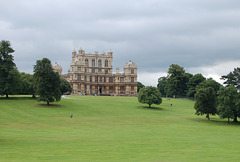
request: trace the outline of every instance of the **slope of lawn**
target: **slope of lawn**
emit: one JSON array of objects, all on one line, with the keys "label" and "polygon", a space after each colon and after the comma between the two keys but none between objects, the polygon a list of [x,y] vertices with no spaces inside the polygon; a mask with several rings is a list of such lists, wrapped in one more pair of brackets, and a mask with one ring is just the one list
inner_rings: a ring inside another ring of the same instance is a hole
[{"label": "slope of lawn", "polygon": [[[194,101],[183,99],[164,99],[161,105],[153,105],[152,109],[146,108],[147,105],[139,104],[136,97],[110,97],[88,96],[68,96],[68,99],[62,98],[61,102],[55,103],[48,107],[43,103],[24,96],[11,96],[10,99],[0,98],[0,161],[40,161],[44,160],[49,161],[238,161],[240,157],[240,125],[231,123],[229,125],[226,120],[219,119],[219,116],[211,116],[210,122],[203,116],[196,116],[193,107]],[[69,118],[72,113],[74,118]],[[169,106],[172,102],[173,106]]]}]

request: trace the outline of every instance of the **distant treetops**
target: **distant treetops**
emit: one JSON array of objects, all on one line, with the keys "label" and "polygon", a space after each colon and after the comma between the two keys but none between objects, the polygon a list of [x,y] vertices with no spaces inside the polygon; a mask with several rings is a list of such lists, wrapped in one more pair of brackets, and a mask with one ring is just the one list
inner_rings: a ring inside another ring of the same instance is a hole
[{"label": "distant treetops", "polygon": [[194,98],[194,96],[197,90],[201,87],[213,87],[215,91],[219,90],[221,86],[222,85],[211,78],[207,79],[201,74],[195,74],[186,73],[183,67],[180,66],[176,64],[172,64],[169,68],[167,76],[160,77],[158,80],[158,84],[157,86],[162,95],[168,97],[174,97],[172,96],[181,97],[187,97]]}]

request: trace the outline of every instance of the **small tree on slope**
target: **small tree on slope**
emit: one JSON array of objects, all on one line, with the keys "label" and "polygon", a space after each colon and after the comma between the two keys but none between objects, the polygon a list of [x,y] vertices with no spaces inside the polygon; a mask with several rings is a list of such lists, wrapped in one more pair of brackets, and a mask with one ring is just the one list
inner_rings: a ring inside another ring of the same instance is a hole
[{"label": "small tree on slope", "polygon": [[196,102],[195,103],[194,107],[196,111],[196,115],[201,115],[206,114],[206,119],[207,117],[209,121],[210,120],[210,116],[208,115],[215,115],[217,113],[216,104],[216,95],[214,89],[211,87],[207,87],[209,88],[200,88],[195,95]]},{"label": "small tree on slope", "polygon": [[150,108],[152,104],[156,104],[158,105],[162,103],[161,93],[159,91],[156,87],[148,86],[146,87],[144,87],[140,89],[138,96],[138,101],[141,103],[145,103],[149,105],[149,109]]}]

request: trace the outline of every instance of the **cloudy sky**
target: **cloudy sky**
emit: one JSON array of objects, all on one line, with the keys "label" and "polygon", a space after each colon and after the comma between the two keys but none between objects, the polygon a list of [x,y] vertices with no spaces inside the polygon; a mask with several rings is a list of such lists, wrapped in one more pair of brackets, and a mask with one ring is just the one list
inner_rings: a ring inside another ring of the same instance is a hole
[{"label": "cloudy sky", "polygon": [[184,67],[187,72],[195,74],[200,72],[206,77],[212,77],[218,81],[220,76],[228,73],[240,65],[240,0],[120,0],[64,0],[0,0],[0,40],[9,40],[15,50],[14,56],[16,65],[21,72],[33,73],[33,66],[37,60],[47,57],[53,62],[57,62],[62,65],[65,74],[70,67],[71,54],[74,49],[83,48],[87,53],[102,52],[107,52],[111,49],[114,55],[113,68],[115,69],[118,65],[121,70],[125,63],[131,60],[138,65],[138,80],[144,84],[156,86],[158,77],[166,76],[168,68],[172,64],[177,64]]}]

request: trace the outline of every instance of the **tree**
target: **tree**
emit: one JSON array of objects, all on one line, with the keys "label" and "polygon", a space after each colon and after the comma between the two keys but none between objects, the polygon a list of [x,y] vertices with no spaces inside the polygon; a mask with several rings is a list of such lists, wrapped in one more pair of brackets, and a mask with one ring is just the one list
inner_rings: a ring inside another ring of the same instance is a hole
[{"label": "tree", "polygon": [[144,104],[145,103],[149,105],[149,109],[150,108],[152,104],[156,104],[158,105],[162,103],[161,93],[159,91],[156,87],[148,86],[146,87],[144,87],[140,89],[138,96],[138,100],[139,102]]},{"label": "tree", "polygon": [[236,67],[238,68],[234,68],[234,71],[229,73],[229,74],[226,75],[221,77],[221,79],[226,80],[224,83],[225,84],[228,86],[233,85],[239,89],[240,89],[240,68]]},{"label": "tree", "polygon": [[193,74],[187,73],[185,73],[183,78],[183,82],[184,86],[183,87],[184,91],[183,96],[187,96],[188,89],[188,85],[189,81],[193,76]]},{"label": "tree", "polygon": [[211,78],[208,79],[200,83],[196,88],[196,90],[203,88],[212,87],[216,93],[217,93],[220,88],[222,85]]},{"label": "tree", "polygon": [[158,83],[157,87],[161,94],[161,95],[165,96],[166,94],[166,87],[167,77],[161,77],[158,79]]},{"label": "tree", "polygon": [[230,118],[235,120],[234,121],[234,122],[238,122],[237,119],[237,117],[240,117],[240,97],[238,91],[239,90],[232,85],[228,86],[230,87],[221,87],[221,88],[218,93],[219,94],[218,99],[218,108],[217,106],[219,116],[222,118],[228,118],[228,123]]},{"label": "tree", "polygon": [[72,89],[70,85],[65,79],[61,78],[60,79],[60,90],[62,94],[63,94],[67,92],[71,93]]},{"label": "tree", "polygon": [[53,71],[50,59],[44,58],[41,60],[37,60],[36,65],[34,65],[34,75],[36,91],[36,94],[39,95],[38,100],[38,101],[42,101],[47,102],[47,104],[48,106],[50,102],[59,101],[60,101],[61,97],[60,84],[60,77],[58,73]]},{"label": "tree", "polygon": [[196,92],[196,87],[202,82],[206,80],[205,76],[204,78],[202,74],[196,74],[190,78],[188,84],[187,83],[188,88],[187,95],[189,97],[194,97],[194,96]]},{"label": "tree", "polygon": [[25,94],[32,95],[33,98],[35,98],[34,84],[34,80],[33,75],[24,73],[25,72],[22,72],[20,73],[21,77],[21,83],[20,90],[20,94]]},{"label": "tree", "polygon": [[215,115],[217,113],[216,104],[216,95],[214,89],[211,87],[207,87],[209,88],[203,88],[199,89],[195,95],[196,102],[195,103],[194,107],[196,111],[196,115],[200,115],[207,114],[206,117],[209,121],[210,119],[209,115]]},{"label": "tree", "polygon": [[172,64],[169,69],[166,83],[166,91],[167,95],[173,96],[174,95],[181,96],[185,96],[186,94],[187,85],[188,81],[191,76],[191,74],[185,72],[184,68],[176,64]]},{"label": "tree", "polygon": [[141,82],[137,82],[137,91],[139,94],[140,89],[144,87],[145,87]]},{"label": "tree", "polygon": [[8,98],[8,95],[13,94],[17,94],[19,90],[20,75],[14,62],[13,56],[10,54],[14,52],[14,51],[9,41],[2,40],[0,43],[0,95],[6,95],[6,98]]}]

